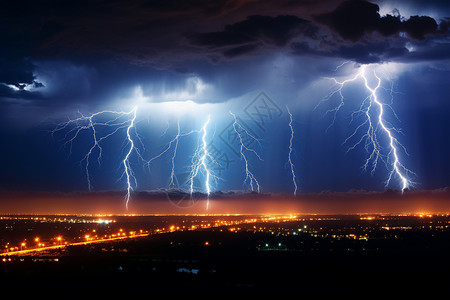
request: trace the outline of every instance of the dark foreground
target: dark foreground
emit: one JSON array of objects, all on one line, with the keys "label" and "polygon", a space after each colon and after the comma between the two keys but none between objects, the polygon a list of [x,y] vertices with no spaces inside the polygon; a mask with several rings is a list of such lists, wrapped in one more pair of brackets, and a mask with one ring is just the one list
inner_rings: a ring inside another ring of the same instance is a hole
[{"label": "dark foreground", "polygon": [[69,247],[65,250],[59,250],[36,256],[11,257],[1,262],[0,281],[3,291],[9,290],[18,295],[51,295],[55,297],[109,297],[160,297],[162,291],[166,296],[173,295],[202,297],[233,296],[284,295],[293,293],[297,296],[327,296],[346,295],[360,298],[370,296],[405,298],[409,296],[432,296],[448,294],[448,285],[450,278],[450,233],[446,231],[411,232],[399,238],[365,240],[351,239],[335,239],[303,234],[285,236],[262,232],[234,232],[213,228],[200,231],[186,231],[160,234],[134,240]]}]

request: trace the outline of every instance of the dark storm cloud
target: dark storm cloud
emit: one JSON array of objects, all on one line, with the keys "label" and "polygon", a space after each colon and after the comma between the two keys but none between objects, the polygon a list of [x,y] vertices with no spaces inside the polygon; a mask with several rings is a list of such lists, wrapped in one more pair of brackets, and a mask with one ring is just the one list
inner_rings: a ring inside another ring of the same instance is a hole
[{"label": "dark storm cloud", "polygon": [[[44,97],[39,91],[35,92],[25,90],[25,84],[18,84],[18,88],[15,84],[13,88],[5,84],[0,84],[0,97],[4,99],[8,102],[16,102],[18,103],[30,100],[30,99],[34,100],[43,99]],[[42,83],[34,81],[26,87],[32,87],[36,89],[43,87]]]},{"label": "dark storm cloud", "polygon": [[[170,51],[183,50],[183,37],[190,31],[189,40],[194,44],[208,47],[241,46],[245,44],[260,41],[269,46],[283,47],[295,36],[311,36],[315,28],[310,22],[311,14],[318,11],[329,10],[327,13],[315,14],[315,19],[318,23],[326,25],[346,39],[356,42],[368,32],[375,31],[385,36],[391,36],[400,32],[406,32],[411,38],[419,40],[429,34],[440,33],[436,20],[426,16],[415,16],[403,21],[399,15],[379,16],[378,5],[364,1],[344,1],[333,10],[328,9],[338,1],[254,1],[234,0],[208,1],[204,0],[186,1],[146,1],[142,0],[128,1],[17,1],[5,2],[0,13],[0,36],[3,43],[1,54],[18,58],[30,56],[37,58],[70,58],[86,61],[86,54],[102,53],[140,61],[161,56],[160,50]],[[218,30],[204,31],[205,24]]]},{"label": "dark storm cloud", "polygon": [[228,58],[232,58],[238,56],[244,55],[244,54],[256,51],[258,48],[262,47],[262,44],[260,43],[256,43],[254,44],[250,44],[234,47],[223,51],[223,53],[224,57]]},{"label": "dark storm cloud", "polygon": [[185,1],[173,0],[169,1],[149,0],[125,0],[105,1],[101,0],[61,1],[30,1],[19,0],[3,2],[0,11],[0,38],[2,42],[1,57],[31,57],[35,59],[69,59],[79,62],[94,61],[100,57],[118,58],[135,63],[140,62],[166,64],[167,56],[183,54],[184,50],[179,48],[182,44],[183,34],[195,28],[214,23],[214,19],[238,10],[247,3],[256,2],[252,0],[220,0],[216,1],[200,0]]},{"label": "dark storm cloud", "polygon": [[11,84],[14,85],[20,83],[32,83],[36,77],[33,74],[34,66],[32,63],[22,58],[8,59],[5,57],[0,57],[0,82],[7,84]]},{"label": "dark storm cloud", "polygon": [[430,60],[449,59],[450,55],[448,51],[449,40],[448,31],[448,20],[441,20],[439,26],[436,20],[428,16],[412,16],[408,18],[402,17],[397,10],[394,15],[388,14],[384,16],[380,16],[378,4],[357,0],[344,1],[332,11],[313,16],[318,26],[325,26],[316,40],[295,40],[290,46],[295,54],[301,56],[322,56],[346,59],[365,64],[370,63],[380,63],[388,61],[417,62]]},{"label": "dark storm cloud", "polygon": [[[194,59],[201,59],[212,52],[228,58],[251,55],[259,50],[284,48],[292,42],[316,41],[321,51],[335,54],[330,56],[339,56],[341,51],[348,52],[340,48],[345,44],[333,37],[333,32],[348,42],[346,48],[357,42],[370,44],[369,32],[376,32],[383,37],[397,37],[399,32],[405,32],[412,41],[420,40],[447,32],[447,23],[442,21],[439,27],[437,21],[427,16],[414,16],[406,20],[399,15],[379,16],[378,5],[363,1],[346,1],[339,4],[339,0],[319,1],[256,1],[234,0],[208,1],[204,0],[186,1],[147,1],[143,0],[127,1],[18,1],[3,2],[0,12],[0,39],[2,43],[0,50],[0,82],[11,84],[30,83],[34,81],[35,67],[32,61],[55,60],[66,60],[79,64],[95,65],[99,59],[113,59],[144,66],[180,71],[179,62]],[[333,42],[337,47],[330,47]],[[187,68],[191,73],[193,68]]]},{"label": "dark storm cloud", "polygon": [[[446,21],[438,21],[428,16],[415,16],[405,19],[400,14],[380,16],[378,5],[363,1],[264,0],[174,1],[121,0],[111,1],[27,1],[4,1],[0,10],[0,96],[3,103],[8,99],[37,99],[36,104],[43,106],[91,104],[110,101],[112,95],[120,94],[123,89],[151,83],[164,85],[177,83],[181,86],[188,75],[197,75],[207,83],[213,83],[216,77],[231,84],[219,88],[227,93],[216,96],[220,101],[241,95],[252,88],[250,70],[246,81],[238,83],[224,78],[255,66],[255,56],[286,49],[299,56],[314,56],[347,59],[362,63],[382,62],[391,60],[418,61],[433,59],[448,59],[448,26]],[[409,51],[407,43],[412,43],[416,51]],[[230,63],[236,58],[240,58],[240,63]],[[40,81],[38,75],[47,80]],[[26,86],[34,88],[24,91]]]},{"label": "dark storm cloud", "polygon": [[380,7],[376,4],[359,0],[352,0],[341,3],[335,10],[328,13],[318,15],[314,17],[316,21],[327,26],[345,39],[354,42],[361,40],[367,34],[373,32],[377,32],[385,37],[396,35],[403,31],[411,38],[417,40],[422,40],[428,35],[436,35],[447,31],[448,27],[446,22],[442,22],[440,29],[435,19],[428,16],[411,16],[409,19],[403,20],[400,15],[392,15],[380,16],[379,11]]},{"label": "dark storm cloud", "polygon": [[268,16],[255,15],[247,17],[244,21],[226,25],[222,31],[190,34],[188,38],[191,44],[204,47],[215,50],[217,49],[222,50],[225,56],[232,57],[245,54],[256,50],[258,46],[263,44],[268,46],[283,47],[295,36],[300,34],[313,35],[314,31],[314,27],[310,26],[310,21],[305,20],[295,16],[289,15],[281,15],[274,17]]},{"label": "dark storm cloud", "polygon": [[450,56],[450,41],[444,43],[437,43],[433,45],[419,47],[417,51],[409,53],[404,58],[405,61],[431,61],[448,60]]},{"label": "dark storm cloud", "polygon": [[[101,102],[105,103],[124,89],[151,82],[164,84],[183,83],[186,77],[179,74],[198,74],[208,68],[196,61],[194,66],[188,61],[202,59],[205,52],[186,49],[185,42],[185,33],[208,24],[213,24],[214,19],[233,12],[250,1],[240,0],[207,1],[203,0],[189,1],[54,1],[18,1],[3,1],[0,10],[0,103],[8,102],[10,98],[36,98],[34,105],[51,106],[94,104]],[[249,51],[250,45],[229,50],[226,54],[229,58]],[[17,91],[24,88],[24,83],[34,87],[33,91]],[[36,79],[38,75],[45,79],[44,83]],[[41,90],[45,91],[46,102],[43,100]]]},{"label": "dark storm cloud", "polygon": [[[445,55],[446,46],[449,42],[445,39],[448,35],[448,20],[437,21],[429,16],[412,16],[408,18],[401,16],[398,10],[391,14],[381,16],[379,12],[380,7],[376,4],[360,0],[350,0],[341,3],[329,11],[313,15],[305,15],[301,18],[294,15],[279,15],[275,17],[256,15],[239,22],[227,24],[219,31],[193,33],[188,36],[188,40],[191,44],[203,47],[206,51],[215,53],[229,59],[238,56],[248,56],[259,50],[270,48],[280,48],[288,46],[293,50],[294,54],[302,56],[320,56],[342,58],[361,63],[377,63],[394,60],[411,61],[418,61],[438,58],[426,54],[439,52],[440,59],[449,59],[449,54]],[[413,53],[408,49],[412,44],[419,53]]]},{"label": "dark storm cloud", "polygon": [[375,63],[380,63],[384,61],[388,61],[401,58],[409,53],[408,49],[403,45],[394,45],[387,41],[380,42],[374,42],[363,44],[340,45],[331,51],[311,48],[307,43],[301,42],[297,42],[290,44],[294,54],[301,56],[311,55],[315,56],[332,57],[341,58],[354,61],[358,63],[366,64]]}]

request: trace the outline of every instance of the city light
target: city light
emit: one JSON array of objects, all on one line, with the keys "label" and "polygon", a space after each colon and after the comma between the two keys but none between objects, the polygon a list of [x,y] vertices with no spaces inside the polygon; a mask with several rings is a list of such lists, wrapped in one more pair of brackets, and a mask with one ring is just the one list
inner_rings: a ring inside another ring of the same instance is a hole
[{"label": "city light", "polygon": [[[301,238],[307,236],[318,238],[327,238],[339,240],[346,239],[367,241],[377,236],[377,232],[393,232],[393,238],[397,238],[398,232],[409,231],[416,229],[444,231],[450,230],[450,214],[444,214],[438,215],[422,212],[410,214],[400,215],[380,215],[374,214],[357,216],[354,220],[363,222],[360,227],[345,223],[348,218],[354,218],[350,216],[323,216],[294,214],[280,215],[261,215],[257,216],[235,215],[207,215],[185,216],[164,216],[158,228],[132,228],[124,223],[119,227],[108,228],[96,222],[81,222],[85,228],[80,236],[60,235],[50,238],[44,238],[45,232],[39,232],[44,235],[32,239],[35,243],[29,246],[23,238],[18,244],[6,242],[0,255],[29,255],[62,249],[68,246],[72,246],[92,244],[98,244],[126,239],[146,238],[150,235],[177,232],[186,232],[197,230],[228,231],[235,234],[243,232],[254,233],[266,233],[276,237],[282,237],[297,236]],[[276,247],[271,248],[269,243],[265,242],[261,244],[269,251],[284,251],[288,248],[283,241],[276,241]],[[399,221],[403,219],[415,218],[417,225],[413,226],[409,224],[399,225]],[[340,225],[331,229],[320,222],[329,222],[330,220]],[[72,218],[66,218],[67,224],[71,224],[76,219]],[[212,246],[211,241],[202,241],[204,246]],[[55,218],[47,218],[46,222],[54,222]],[[166,219],[172,221],[168,225]],[[15,220],[25,220],[29,220],[25,218]],[[118,221],[114,220],[111,225]],[[150,221],[152,217],[147,217]],[[64,234],[69,234],[69,230]]]}]

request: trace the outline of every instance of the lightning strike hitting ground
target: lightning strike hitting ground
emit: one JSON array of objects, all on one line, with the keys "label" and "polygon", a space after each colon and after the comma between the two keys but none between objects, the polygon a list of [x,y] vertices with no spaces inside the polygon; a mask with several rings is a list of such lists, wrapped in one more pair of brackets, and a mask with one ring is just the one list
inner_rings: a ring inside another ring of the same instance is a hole
[{"label": "lightning strike hitting ground", "polygon": [[72,152],[73,143],[85,132],[90,133],[92,137],[92,143],[86,154],[80,162],[85,162],[85,171],[89,190],[92,191],[91,177],[89,172],[90,166],[91,156],[97,154],[97,161],[100,166],[103,150],[101,143],[115,135],[122,130],[126,130],[126,143],[130,146],[122,162],[124,170],[122,174],[121,178],[125,177],[127,186],[127,193],[125,198],[127,210],[132,190],[137,186],[137,181],[131,168],[130,163],[130,158],[135,152],[139,159],[143,160],[141,152],[136,144],[136,139],[145,151],[142,141],[136,131],[135,125],[138,107],[134,107],[131,111],[127,112],[105,110],[86,116],[80,113],[80,117],[58,124],[52,132],[52,135],[64,130],[69,129],[65,134],[63,147],[69,145],[70,149],[69,156]]},{"label": "lightning strike hitting ground", "polygon": [[289,144],[288,161],[289,163],[292,176],[292,181],[294,186],[294,190],[293,192],[294,196],[296,195],[298,188],[296,180],[295,169],[295,167],[293,163],[291,155],[292,155],[293,147],[294,130],[293,127],[292,122],[293,124],[293,117],[287,105],[286,107],[287,111],[289,115],[290,120],[289,122],[290,132],[291,132]]},{"label": "lightning strike hitting ground", "polygon": [[130,124],[127,128],[127,138],[129,142],[130,146],[129,150],[126,155],[123,161],[125,175],[126,175],[127,186],[126,203],[126,208],[128,211],[128,206],[133,188],[131,182],[131,178],[132,178],[134,182],[134,186],[137,186],[137,181],[131,168],[129,160],[130,156],[135,148],[133,139],[132,138],[130,134],[131,128],[135,128],[136,112],[137,108],[135,107],[133,110],[133,116],[131,120]]},{"label": "lightning strike hitting ground", "polygon": [[247,147],[244,142],[241,132],[246,135],[246,137],[255,141],[259,142],[259,140],[247,131],[238,121],[235,115],[230,110],[230,113],[234,119],[233,128],[239,140],[240,148],[240,155],[242,160],[244,160],[245,170],[245,174],[246,176],[244,180],[244,184],[249,182],[249,186],[252,191],[256,189],[259,194],[260,190],[260,185],[253,173],[250,170],[248,160],[245,154],[246,151],[253,153],[261,162],[262,160],[261,158],[255,150]]},{"label": "lightning strike hitting ground", "polygon": [[207,196],[206,209],[209,210],[209,198],[211,191],[210,180],[212,179],[216,181],[220,179],[212,173],[208,166],[207,160],[209,160],[213,163],[217,163],[214,159],[209,153],[207,149],[207,141],[206,141],[208,125],[210,121],[210,115],[200,131],[202,134],[201,139],[195,152],[192,158],[191,170],[189,178],[190,186],[190,192],[191,198],[194,191],[194,179],[198,174],[201,168],[204,171],[205,181],[204,185]]},{"label": "lightning strike hitting ground", "polygon": [[[339,104],[334,108],[327,111],[327,113],[333,113],[333,119],[330,127],[334,124],[337,114],[344,105],[343,87],[350,83],[355,82],[359,79],[363,80],[365,89],[370,93],[362,102],[358,110],[352,113],[352,122],[355,115],[364,115],[364,121],[356,127],[355,131],[345,140],[343,144],[347,143],[353,138],[363,129],[364,133],[360,139],[347,150],[349,151],[354,149],[364,142],[365,148],[369,155],[363,166],[364,171],[370,166],[372,175],[377,167],[379,161],[383,162],[389,171],[389,175],[386,181],[386,186],[388,186],[395,174],[400,181],[402,192],[414,183],[407,176],[414,173],[408,169],[401,163],[399,155],[399,147],[407,154],[405,147],[399,142],[394,133],[399,133],[400,130],[390,125],[385,119],[385,107],[389,108],[393,111],[391,106],[382,102],[379,98],[378,94],[382,81],[380,77],[373,71],[373,75],[376,80],[376,84],[373,88],[369,82],[367,74],[367,65],[362,65],[357,73],[352,77],[343,81],[339,81],[335,78],[331,78],[335,84],[335,88],[323,100],[328,100],[337,94],[339,97]],[[388,140],[387,146],[388,151],[383,151],[382,142],[380,142],[380,133]],[[392,99],[393,90],[391,86],[390,90]],[[395,112],[393,113],[396,118]]]}]

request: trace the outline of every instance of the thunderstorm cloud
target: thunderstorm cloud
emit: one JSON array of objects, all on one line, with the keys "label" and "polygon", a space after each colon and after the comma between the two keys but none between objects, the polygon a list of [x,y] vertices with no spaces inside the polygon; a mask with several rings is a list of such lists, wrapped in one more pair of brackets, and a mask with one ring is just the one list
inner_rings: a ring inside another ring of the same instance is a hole
[{"label": "thunderstorm cloud", "polygon": [[[46,1],[42,2],[22,1],[8,1],[2,6],[0,26],[0,93],[2,105],[49,105],[60,108],[94,101],[100,105],[125,88],[139,84],[177,82],[181,85],[192,75],[200,76],[205,82],[213,84],[218,78],[227,85],[216,101],[222,101],[248,92],[229,77],[236,75],[241,67],[252,68],[255,60],[262,62],[261,55],[281,50],[298,57],[328,57],[366,63],[393,61],[410,61],[445,60],[449,58],[448,14],[437,17],[422,15],[403,16],[398,9],[381,16],[379,4],[359,0],[339,1],[249,1],[145,1],[135,0],[131,6],[129,1]],[[439,8],[445,6],[436,1]],[[273,11],[274,4],[278,11]]]}]

